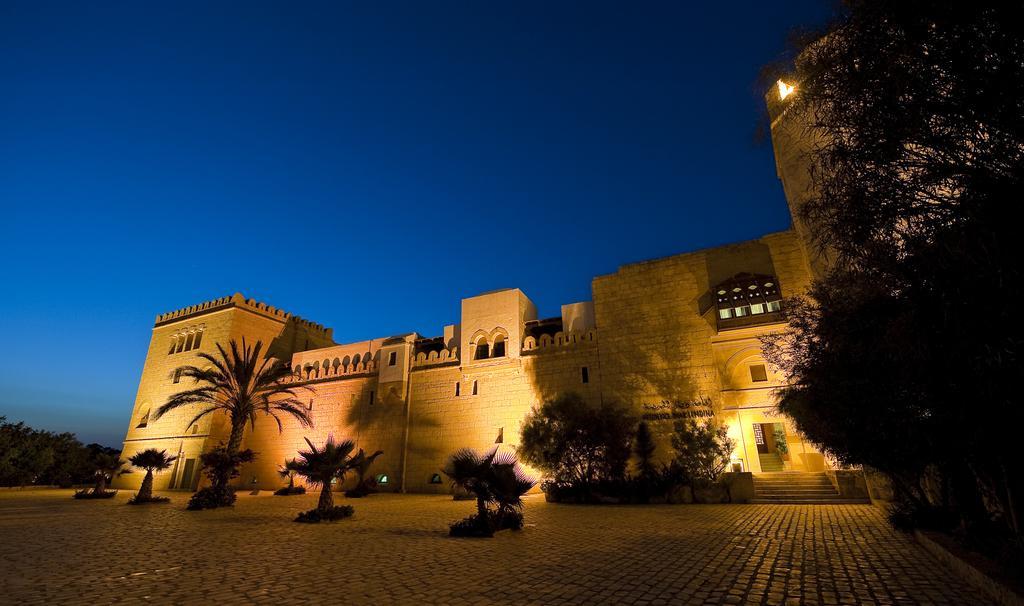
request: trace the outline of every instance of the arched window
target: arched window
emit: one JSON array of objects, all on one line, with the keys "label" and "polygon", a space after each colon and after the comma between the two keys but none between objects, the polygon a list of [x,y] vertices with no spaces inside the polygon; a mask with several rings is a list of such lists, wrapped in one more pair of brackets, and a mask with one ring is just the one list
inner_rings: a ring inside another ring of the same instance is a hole
[{"label": "arched window", "polygon": [[195,339],[193,345],[193,349],[198,349],[200,346],[203,334],[203,330],[201,329],[195,333]]},{"label": "arched window", "polygon": [[175,336],[171,338],[169,352],[168,350],[168,355],[175,353],[175,352],[177,345],[177,340],[178,338],[179,337]]},{"label": "arched window", "polygon": [[491,357],[497,358],[501,357],[505,357],[506,353],[506,341],[504,335],[497,335],[494,342],[491,354]]},{"label": "arched window", "polygon": [[184,350],[189,351],[193,349],[194,333],[189,333],[187,336],[185,345]]},{"label": "arched window", "polygon": [[475,347],[475,352],[474,359],[479,360],[486,359],[490,357],[489,350],[489,346],[485,338],[481,338],[477,343]]}]

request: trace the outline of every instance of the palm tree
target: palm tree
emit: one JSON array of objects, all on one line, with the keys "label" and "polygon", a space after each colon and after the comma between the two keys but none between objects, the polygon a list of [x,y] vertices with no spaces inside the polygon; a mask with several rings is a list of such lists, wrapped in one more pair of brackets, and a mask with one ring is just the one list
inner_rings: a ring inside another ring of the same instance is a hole
[{"label": "palm tree", "polygon": [[284,479],[288,480],[287,490],[290,491],[294,489],[294,478],[296,474],[295,465],[295,459],[286,459],[284,465],[278,466],[278,474]]},{"label": "palm tree", "polygon": [[153,498],[152,492],[154,471],[162,471],[168,469],[177,458],[176,456],[168,456],[166,450],[158,450],[151,448],[139,452],[128,459],[132,465],[145,470],[146,474],[141,486],[138,492],[135,496],[135,501],[140,502],[151,501]]},{"label": "palm tree", "polygon": [[492,499],[497,505],[497,520],[496,525],[499,529],[507,527],[521,528],[522,520],[520,513],[523,507],[522,497],[528,493],[536,484],[536,479],[526,474],[518,463],[516,455],[512,452],[508,451],[495,455],[490,466],[489,481]]},{"label": "palm tree", "polygon": [[477,499],[477,523],[483,527],[488,524],[488,514],[487,503],[493,498],[490,484],[491,476],[490,467],[498,451],[496,447],[482,455],[470,448],[462,448],[452,454],[442,471],[448,476],[452,484],[465,490]]},{"label": "palm tree", "polygon": [[366,495],[372,490],[366,478],[366,474],[374,461],[377,457],[383,454],[383,450],[378,450],[367,457],[363,449],[359,449],[358,453],[353,457],[351,466],[356,472],[358,480],[356,485],[353,489],[346,492],[346,496],[353,497],[362,497]]},{"label": "palm tree", "polygon": [[99,453],[96,459],[96,470],[94,474],[94,478],[95,484],[92,491],[92,495],[103,495],[106,491],[107,483],[117,477],[125,474],[132,473],[130,469],[125,468],[126,462],[116,454]]},{"label": "palm tree", "polygon": [[[189,365],[180,367],[175,371],[181,377],[191,378],[198,386],[172,395],[153,415],[154,421],[174,410],[195,404],[204,406],[185,427],[189,427],[207,415],[221,411],[229,416],[231,428],[225,451],[228,456],[238,454],[247,422],[253,428],[258,414],[270,415],[277,423],[280,432],[283,428],[279,414],[283,413],[295,418],[305,427],[311,426],[312,422],[304,404],[297,399],[296,388],[282,382],[292,373],[287,364],[267,356],[261,357],[262,341],[250,347],[243,338],[240,348],[235,340],[229,341],[230,353],[217,343],[218,357],[204,352],[197,355],[212,367],[205,368]],[[218,477],[216,484],[227,483],[227,477]],[[300,388],[314,391],[311,387],[303,386]]]},{"label": "palm tree", "polygon": [[351,468],[354,458],[350,456],[355,447],[355,443],[349,439],[336,444],[333,436],[329,436],[322,449],[318,449],[308,438],[304,438],[309,446],[309,451],[299,451],[299,458],[295,460],[294,466],[295,472],[312,484],[320,484],[321,490],[316,510],[319,514],[328,514],[333,507],[333,498],[331,489],[332,481],[336,478],[342,479],[345,473]]}]

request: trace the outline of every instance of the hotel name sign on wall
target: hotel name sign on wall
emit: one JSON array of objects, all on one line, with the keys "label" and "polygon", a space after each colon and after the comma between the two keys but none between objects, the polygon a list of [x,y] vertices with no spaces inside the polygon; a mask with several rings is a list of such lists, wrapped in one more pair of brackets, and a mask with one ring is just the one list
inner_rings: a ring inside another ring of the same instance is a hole
[{"label": "hotel name sign on wall", "polygon": [[688,401],[677,401],[663,400],[658,403],[644,403],[642,407],[644,411],[642,419],[649,421],[710,418],[714,416],[711,400],[706,396],[701,396],[697,399]]}]

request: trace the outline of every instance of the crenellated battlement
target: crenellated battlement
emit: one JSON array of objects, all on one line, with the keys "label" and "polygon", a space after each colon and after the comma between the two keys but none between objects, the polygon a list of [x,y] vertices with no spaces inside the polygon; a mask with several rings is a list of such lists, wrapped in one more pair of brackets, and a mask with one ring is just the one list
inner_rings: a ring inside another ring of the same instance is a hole
[{"label": "crenellated battlement", "polygon": [[414,369],[429,366],[444,364],[451,364],[459,362],[458,347],[453,345],[453,346],[439,350],[421,351],[415,355],[412,364]]},{"label": "crenellated battlement", "polygon": [[248,309],[265,316],[277,319],[283,322],[291,321],[303,326],[309,330],[317,332],[330,339],[332,330],[323,326],[267,304],[253,299],[247,299],[240,293],[233,294],[235,295],[223,297],[162,314],[156,316],[155,325],[161,325],[198,315],[233,307]]},{"label": "crenellated battlement", "polygon": [[593,330],[581,331],[557,332],[553,334],[542,333],[539,338],[528,336],[524,339],[522,351],[523,355],[535,354],[578,345],[592,345],[597,343],[597,331]]}]

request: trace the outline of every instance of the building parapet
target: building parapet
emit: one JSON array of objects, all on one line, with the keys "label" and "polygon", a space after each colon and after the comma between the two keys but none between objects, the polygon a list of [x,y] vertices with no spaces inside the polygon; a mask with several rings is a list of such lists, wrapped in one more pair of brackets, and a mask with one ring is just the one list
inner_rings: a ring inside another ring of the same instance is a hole
[{"label": "building parapet", "polygon": [[160,325],[197,315],[232,307],[248,309],[265,316],[277,319],[283,322],[291,321],[303,326],[309,330],[317,332],[328,338],[332,338],[332,329],[323,326],[267,304],[253,299],[247,299],[240,293],[233,294],[235,295],[223,297],[162,314],[156,316],[155,325]]},{"label": "building parapet", "polygon": [[332,378],[345,378],[370,375],[376,372],[378,366],[376,361],[371,359],[365,362],[334,366],[323,367],[308,365],[303,368],[296,367],[292,374],[281,381],[287,384],[301,383]]},{"label": "building parapet", "polygon": [[597,343],[597,330],[557,332],[553,335],[544,333],[538,338],[528,336],[523,340],[522,354],[529,355],[555,351],[563,348]]},{"label": "building parapet", "polygon": [[416,354],[412,362],[413,368],[417,368],[454,363],[459,363],[458,349],[457,345],[447,348],[443,348],[439,350],[421,351]]}]

